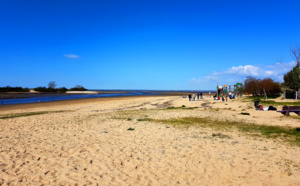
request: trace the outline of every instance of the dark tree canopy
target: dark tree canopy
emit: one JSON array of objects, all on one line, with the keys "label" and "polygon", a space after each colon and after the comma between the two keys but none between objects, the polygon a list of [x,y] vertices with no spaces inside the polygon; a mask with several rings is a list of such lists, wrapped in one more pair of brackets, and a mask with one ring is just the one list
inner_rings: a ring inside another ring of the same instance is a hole
[{"label": "dark tree canopy", "polygon": [[296,91],[300,90],[300,69],[298,65],[298,63],[295,67],[286,74],[284,76],[284,86],[293,90]]},{"label": "dark tree canopy", "polygon": [[87,89],[80,85],[77,85],[69,90],[73,91],[86,91]]},{"label": "dark tree canopy", "polygon": [[276,82],[270,78],[266,78],[262,80],[249,76],[245,81],[244,87],[244,91],[249,93],[253,95],[254,96],[262,96],[264,95],[264,91],[268,96],[277,96],[279,95],[281,91],[279,82]]}]

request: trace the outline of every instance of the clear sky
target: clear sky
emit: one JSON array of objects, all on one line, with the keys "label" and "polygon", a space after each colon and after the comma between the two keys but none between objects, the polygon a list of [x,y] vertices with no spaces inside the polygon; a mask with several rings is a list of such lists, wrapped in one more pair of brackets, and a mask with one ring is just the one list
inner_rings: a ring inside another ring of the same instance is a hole
[{"label": "clear sky", "polygon": [[258,78],[270,77],[277,81],[282,81],[282,76],[293,67],[294,63],[289,50],[290,46],[296,43],[300,46],[300,0],[244,0],[232,1],[174,0],[29,0],[0,0],[0,86],[20,86],[32,88],[39,86],[47,86],[50,81],[55,81],[58,88],[63,86],[70,88],[78,84],[90,89],[137,89],[160,90],[210,90],[215,89],[216,84],[234,84],[238,82],[243,82],[248,75]]}]

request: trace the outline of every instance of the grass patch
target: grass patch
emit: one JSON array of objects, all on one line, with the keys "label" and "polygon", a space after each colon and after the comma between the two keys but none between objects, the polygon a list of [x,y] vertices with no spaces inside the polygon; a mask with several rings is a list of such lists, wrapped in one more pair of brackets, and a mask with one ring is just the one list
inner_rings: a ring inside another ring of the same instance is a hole
[{"label": "grass patch", "polygon": [[[147,121],[151,122],[162,123],[166,125],[175,127],[180,128],[188,128],[193,126],[206,128],[210,128],[214,129],[218,131],[234,130],[238,130],[248,135],[262,137],[271,138],[271,139],[284,141],[300,147],[300,127],[296,128],[289,127],[273,126],[259,125],[252,123],[248,123],[241,121],[218,120],[207,117],[187,117],[167,119],[159,119],[145,118],[144,116],[146,111],[121,111],[123,112],[114,113],[114,119],[122,119],[126,120],[129,118],[134,118],[141,117],[136,121]],[[160,110],[147,110],[147,113],[155,113]],[[300,117],[296,116],[293,118],[299,119]],[[118,118],[115,118],[117,114]]]},{"label": "grass patch", "polygon": [[12,118],[23,117],[37,115],[47,114],[52,113],[56,113],[63,112],[65,111],[43,111],[39,112],[32,112],[18,113],[12,114],[2,115],[1,114],[0,119],[8,119]]},{"label": "grass patch", "polygon": [[293,102],[276,102],[272,100],[268,100],[270,101],[260,101],[260,104],[265,104],[270,105],[283,106],[287,105],[288,106],[300,106],[300,102],[297,101]]},{"label": "grass patch", "polygon": [[212,137],[222,138],[225,139],[223,138],[230,139],[231,139],[231,137],[227,135],[225,135],[221,133],[214,133],[213,132]]},{"label": "grass patch", "polygon": [[213,120],[209,118],[187,117],[182,118],[166,119],[148,119],[148,121],[157,122],[175,126],[176,127],[181,127],[188,128],[192,126],[196,126],[209,128],[213,128],[219,130],[232,130],[237,129],[240,131],[250,135],[256,135],[263,136],[269,138],[275,139],[279,139],[283,141],[288,142],[295,145],[300,146],[300,128],[283,127],[277,126],[272,126],[260,125],[242,122],[234,121],[221,121]]},{"label": "grass patch", "polygon": [[139,118],[141,119],[137,119],[137,121],[150,121],[152,119],[146,118]]},{"label": "grass patch", "polygon": [[259,104],[263,104],[277,106],[286,106],[284,105],[293,106],[300,106],[300,101],[296,101],[296,100],[293,102],[277,102],[273,100],[264,101],[263,98],[259,97],[248,97],[244,100],[248,100],[255,101],[259,100]]},{"label": "grass patch", "polygon": [[242,115],[250,115],[250,113],[245,112],[241,112]]},{"label": "grass patch", "polygon": [[168,110],[179,109],[195,109],[199,107],[187,107],[183,105],[182,107],[167,107]]}]

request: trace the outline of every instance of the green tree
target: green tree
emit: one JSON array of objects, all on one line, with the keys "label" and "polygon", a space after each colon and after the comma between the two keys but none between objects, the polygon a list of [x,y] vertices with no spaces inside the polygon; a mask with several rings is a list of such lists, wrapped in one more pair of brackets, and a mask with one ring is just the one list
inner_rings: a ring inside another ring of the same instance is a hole
[{"label": "green tree", "polygon": [[300,90],[300,69],[298,63],[297,64],[292,70],[291,70],[286,74],[284,76],[284,86],[293,90],[296,91]]}]

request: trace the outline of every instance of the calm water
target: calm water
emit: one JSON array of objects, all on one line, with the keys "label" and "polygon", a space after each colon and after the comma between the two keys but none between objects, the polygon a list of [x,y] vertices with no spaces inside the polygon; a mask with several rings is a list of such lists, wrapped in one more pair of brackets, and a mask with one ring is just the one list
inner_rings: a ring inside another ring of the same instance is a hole
[{"label": "calm water", "polygon": [[47,102],[63,100],[82,99],[91,98],[110,97],[127,96],[146,95],[153,95],[149,92],[150,93],[144,92],[129,92],[127,93],[117,93],[99,94],[95,94],[73,95],[67,94],[69,95],[57,95],[41,96],[25,98],[10,99],[6,99],[0,100],[1,101],[0,103],[1,105],[3,101],[3,105],[14,104],[32,103],[41,102]]},{"label": "calm water", "polygon": [[[40,96],[38,95],[35,97],[22,98],[10,99],[6,99],[0,100],[0,105],[3,104],[3,105],[16,104],[32,103],[43,102],[47,102],[63,100],[82,99],[90,98],[94,98],[113,97],[127,96],[148,95],[161,95],[165,93],[166,92],[171,92],[169,91],[133,91],[129,90],[131,91],[126,91],[126,93],[117,93],[97,94],[87,94],[77,95],[79,94],[74,95],[70,94],[66,95],[46,95],[46,96],[41,94]],[[182,92],[180,91],[175,91],[178,92]],[[204,92],[208,92],[206,91],[201,91]]]}]

